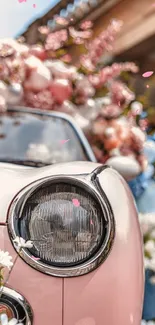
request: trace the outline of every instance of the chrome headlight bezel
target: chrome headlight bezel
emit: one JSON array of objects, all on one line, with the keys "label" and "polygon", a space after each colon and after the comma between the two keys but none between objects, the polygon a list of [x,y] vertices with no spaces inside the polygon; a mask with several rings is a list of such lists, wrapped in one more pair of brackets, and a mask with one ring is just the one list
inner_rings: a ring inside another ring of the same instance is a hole
[{"label": "chrome headlight bezel", "polygon": [[2,297],[1,297],[3,300],[3,296],[6,296],[8,299],[9,302],[9,298],[12,299],[18,303],[22,308],[25,314],[26,320],[26,325],[31,325],[33,322],[33,313],[31,308],[27,300],[20,294],[16,291],[8,287],[3,287],[2,293]]},{"label": "chrome headlight bezel", "polygon": [[96,169],[93,173],[85,175],[56,175],[44,178],[34,182],[22,190],[14,199],[10,207],[8,215],[8,229],[11,240],[14,247],[16,249],[13,240],[19,235],[17,227],[17,222],[21,215],[24,206],[28,198],[38,189],[43,186],[53,183],[63,182],[76,185],[84,189],[92,195],[98,202],[100,206],[103,213],[103,218],[105,218],[107,224],[106,229],[106,236],[102,244],[97,252],[88,260],[78,265],[69,267],[57,267],[45,264],[40,260],[35,260],[28,250],[24,248],[20,251],[20,255],[25,262],[37,270],[42,272],[46,274],[58,277],[71,277],[83,275],[89,273],[95,269],[106,259],[110,252],[112,247],[115,235],[115,224],[113,212],[109,202],[105,194],[102,189],[101,189],[96,176],[108,166],[103,166]]}]

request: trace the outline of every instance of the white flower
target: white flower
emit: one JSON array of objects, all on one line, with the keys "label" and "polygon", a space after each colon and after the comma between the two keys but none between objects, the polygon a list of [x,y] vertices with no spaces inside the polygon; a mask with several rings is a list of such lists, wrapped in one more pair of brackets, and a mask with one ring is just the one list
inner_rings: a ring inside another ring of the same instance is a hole
[{"label": "white flower", "polygon": [[25,241],[22,237],[18,237],[18,235],[13,241],[15,244],[17,249],[20,250],[22,248],[32,248],[33,246],[33,242],[31,240]]},{"label": "white flower", "polygon": [[151,226],[155,226],[155,213],[144,213],[146,214],[139,213],[139,219],[140,223],[145,224],[147,224]]},{"label": "white flower", "polygon": [[148,253],[152,254],[155,250],[155,244],[153,240],[148,240],[150,241],[147,241],[145,245],[145,249]]},{"label": "white flower", "polygon": [[154,228],[151,232],[151,234],[150,234],[152,239],[155,239],[155,230]]},{"label": "white flower", "polygon": [[5,251],[0,250],[0,267],[7,267],[9,270],[12,265],[13,265],[12,258],[9,254],[8,252],[3,252]]},{"label": "white flower", "polygon": [[3,325],[24,325],[24,324],[20,322],[20,324],[17,319],[14,318],[9,321],[7,315],[5,314],[1,314],[0,317],[0,324]]}]

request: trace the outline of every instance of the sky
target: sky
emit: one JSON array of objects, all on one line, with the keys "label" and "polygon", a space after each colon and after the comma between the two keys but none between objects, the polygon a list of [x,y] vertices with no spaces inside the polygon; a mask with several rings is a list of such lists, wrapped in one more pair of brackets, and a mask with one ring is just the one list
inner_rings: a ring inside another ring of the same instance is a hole
[{"label": "sky", "polygon": [[58,0],[0,0],[0,38],[7,38],[14,37],[18,35],[23,32],[30,23],[37,18],[41,16],[51,8],[57,3],[60,1]]}]

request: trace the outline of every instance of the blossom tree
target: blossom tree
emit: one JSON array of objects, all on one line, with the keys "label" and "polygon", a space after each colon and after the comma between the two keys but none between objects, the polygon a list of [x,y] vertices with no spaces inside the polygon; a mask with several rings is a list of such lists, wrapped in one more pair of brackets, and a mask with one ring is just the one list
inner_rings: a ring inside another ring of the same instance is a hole
[{"label": "blossom tree", "polygon": [[[57,21],[61,28],[55,32],[51,32],[48,26],[43,26],[39,27],[39,31],[40,35],[38,44],[31,46],[27,45],[21,37],[18,41],[10,39],[4,39],[0,41],[0,108],[1,112],[5,111],[9,105],[19,105],[48,110],[55,110],[68,113],[75,117],[77,121],[84,130],[88,139],[91,143],[98,161],[103,162],[107,161],[109,158],[114,157],[114,165],[118,155],[124,163],[124,156],[128,157],[128,169],[132,164],[131,173],[135,176],[145,169],[147,163],[143,153],[143,146],[145,139],[145,134],[140,125],[137,125],[138,117],[142,108],[141,106],[135,113],[135,109],[129,105],[136,99],[134,93],[129,90],[127,86],[118,80],[120,74],[124,71],[135,73],[139,70],[134,63],[115,63],[110,66],[101,66],[101,59],[104,53],[111,50],[114,40],[122,25],[122,22],[115,20],[111,21],[107,29],[101,33],[98,37],[92,40],[92,23],[88,21],[83,22],[77,31],[74,27],[69,26],[67,21],[63,18],[57,17]],[[73,45],[83,46],[83,54],[81,54],[76,65],[71,64],[72,59],[69,53],[69,47]],[[129,112],[133,113],[129,116]]]}]

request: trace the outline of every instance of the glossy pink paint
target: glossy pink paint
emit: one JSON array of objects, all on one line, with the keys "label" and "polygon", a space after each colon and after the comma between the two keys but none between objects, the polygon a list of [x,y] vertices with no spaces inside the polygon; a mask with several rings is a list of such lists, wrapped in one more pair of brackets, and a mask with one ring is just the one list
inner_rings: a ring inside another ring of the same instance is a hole
[{"label": "glossy pink paint", "polygon": [[[57,278],[40,273],[29,266],[19,257],[11,275],[8,285],[26,297],[32,307],[34,314],[34,325],[117,325],[128,325],[132,324],[136,325],[140,325],[143,300],[143,288],[144,282],[143,273],[142,244],[136,209],[133,198],[124,180],[114,171],[110,169],[106,169],[100,174],[99,178],[100,184],[107,196],[114,212],[116,225],[116,234],[113,247],[108,257],[104,263],[94,271],[87,275],[74,278]],[[87,162],[78,162],[74,163],[60,164],[38,169],[34,169],[0,168],[1,187],[0,196],[0,221],[4,223],[7,219],[7,214],[11,201],[22,188],[36,180],[52,175],[67,174],[82,174],[91,173],[99,164]],[[15,259],[16,253],[10,241],[7,231],[7,227],[0,226],[0,248],[8,251]]]},{"label": "glossy pink paint", "polygon": [[141,321],[143,298],[143,286],[144,280],[143,273],[142,240],[137,217],[137,213],[132,196],[124,180],[115,171],[106,169],[99,178],[101,185],[109,200],[115,214],[116,230],[116,236],[112,250],[106,261],[95,271],[85,276],[73,279],[65,279],[64,288],[64,325],[126,325],[140,325]]}]

